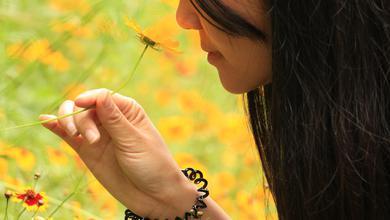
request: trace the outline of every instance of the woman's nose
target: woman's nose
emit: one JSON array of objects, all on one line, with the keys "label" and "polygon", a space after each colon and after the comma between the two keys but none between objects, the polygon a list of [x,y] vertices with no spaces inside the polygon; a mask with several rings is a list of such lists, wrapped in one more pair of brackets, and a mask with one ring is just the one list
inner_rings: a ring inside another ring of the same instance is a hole
[{"label": "woman's nose", "polygon": [[184,29],[191,29],[200,30],[202,27],[197,13],[195,9],[191,3],[192,0],[180,0],[179,5],[176,12],[176,19],[178,24]]}]

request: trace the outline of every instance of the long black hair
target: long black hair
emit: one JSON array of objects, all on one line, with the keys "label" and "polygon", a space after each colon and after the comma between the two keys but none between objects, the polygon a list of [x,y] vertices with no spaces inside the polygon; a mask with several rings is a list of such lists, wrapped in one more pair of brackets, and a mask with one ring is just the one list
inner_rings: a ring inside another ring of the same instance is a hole
[{"label": "long black hair", "polygon": [[[258,148],[264,171],[277,208],[279,219],[390,219],[390,0],[268,0],[266,4],[272,21],[272,83],[258,88],[245,94],[246,108],[254,139]],[[256,30],[218,0],[191,0],[194,5],[209,16],[217,27],[234,36],[254,38],[261,36]]]}]

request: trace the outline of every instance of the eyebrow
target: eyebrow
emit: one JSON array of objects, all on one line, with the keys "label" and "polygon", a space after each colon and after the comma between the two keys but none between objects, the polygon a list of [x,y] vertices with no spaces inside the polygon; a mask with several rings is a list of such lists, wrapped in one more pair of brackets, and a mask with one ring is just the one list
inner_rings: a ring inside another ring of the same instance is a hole
[{"label": "eyebrow", "polygon": [[[256,27],[230,8],[222,3],[218,0],[189,0],[193,6],[202,17],[208,22],[220,30],[233,36],[244,36],[253,39],[265,41],[267,38],[265,33],[261,30]],[[210,18],[206,17],[205,14],[207,14]]]}]

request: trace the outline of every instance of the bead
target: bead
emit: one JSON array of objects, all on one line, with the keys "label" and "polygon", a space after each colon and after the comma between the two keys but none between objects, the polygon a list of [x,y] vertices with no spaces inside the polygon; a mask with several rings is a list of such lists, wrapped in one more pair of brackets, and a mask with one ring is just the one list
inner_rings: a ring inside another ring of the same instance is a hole
[{"label": "bead", "polygon": [[[196,200],[196,202],[189,211],[190,212],[186,212],[184,218],[176,217],[175,220],[179,220],[200,219],[202,215],[203,217],[204,212],[198,211],[199,207],[200,209],[207,208],[207,206],[203,200],[209,195],[209,192],[207,188],[208,182],[207,180],[203,178],[203,175],[201,171],[193,169],[194,168],[187,168],[180,171],[190,180],[194,181],[195,184],[199,184],[203,183],[203,187],[202,185],[197,191],[203,194],[199,196],[198,196]],[[143,218],[133,213],[129,210],[127,209],[125,212],[125,220],[151,220],[148,218]]]}]

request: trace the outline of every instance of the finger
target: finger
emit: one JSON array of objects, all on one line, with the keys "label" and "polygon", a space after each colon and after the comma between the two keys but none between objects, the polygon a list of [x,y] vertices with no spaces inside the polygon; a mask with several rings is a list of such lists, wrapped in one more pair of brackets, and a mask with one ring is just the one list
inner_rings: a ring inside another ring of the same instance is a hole
[{"label": "finger", "polygon": [[99,119],[103,126],[107,131],[112,138],[118,145],[120,147],[124,147],[129,144],[133,142],[132,139],[138,137],[138,133],[137,129],[133,126],[123,114],[118,107],[114,102],[110,91],[103,91],[101,95],[97,96],[96,103],[96,112]]},{"label": "finger", "polygon": [[87,108],[92,106],[96,106],[96,102],[99,96],[103,96],[106,92],[108,92],[113,95],[112,96],[116,105],[117,105],[119,109],[123,112],[127,110],[133,105],[137,104],[135,100],[131,98],[117,93],[113,94],[111,90],[105,89],[97,89],[93,90],[90,90],[77,96],[75,100],[75,105],[82,108]]},{"label": "finger", "polygon": [[[68,116],[70,117],[65,117],[58,120],[58,122],[63,129],[71,136],[77,136],[79,133],[75,125],[73,118],[73,116]],[[70,114],[74,112],[74,102],[70,100],[66,100],[68,101],[63,102],[60,107],[58,112],[58,116],[61,117],[65,115]]]},{"label": "finger", "polygon": [[[92,144],[96,143],[100,138],[100,133],[97,126],[98,126],[98,122],[95,109],[92,109],[87,111],[74,115],[74,121],[77,128],[81,135],[86,138],[89,143]],[[77,108],[76,106],[76,110],[78,110]]]},{"label": "finger", "polygon": [[[71,147],[77,151],[81,145],[81,141],[79,137],[73,137],[69,136],[65,130],[59,125],[57,120],[52,120],[54,121],[47,122],[42,124],[43,126],[49,130],[54,133],[69,144]],[[39,120],[43,121],[56,118],[56,116],[52,115],[45,115],[45,114],[39,116]]]},{"label": "finger", "polygon": [[106,89],[95,89],[93,90],[89,90],[83,93],[76,97],[75,101],[75,105],[82,108],[85,108],[96,105],[96,98],[100,95],[107,91],[111,92],[110,90]]}]

